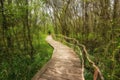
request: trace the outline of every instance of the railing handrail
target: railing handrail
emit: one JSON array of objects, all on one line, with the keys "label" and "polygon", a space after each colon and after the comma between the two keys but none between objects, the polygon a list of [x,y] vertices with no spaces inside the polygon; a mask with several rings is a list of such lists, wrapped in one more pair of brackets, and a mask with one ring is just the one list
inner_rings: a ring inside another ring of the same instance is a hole
[{"label": "railing handrail", "polygon": [[[84,53],[85,54],[82,53],[81,57],[82,55],[82,63],[83,73],[84,71],[84,61],[83,57],[84,55],[87,59],[89,63],[91,63],[95,70],[94,73],[94,80],[97,80],[98,74],[101,80],[104,80],[104,78],[98,66],[90,59],[88,55],[89,55],[87,50],[85,46],[85,45],[79,43],[79,41],[74,38],[72,38],[62,35],[56,35],[56,37],[61,37],[71,40],[72,40],[77,44],[75,46],[81,47],[83,49]],[[72,43],[66,42],[70,44]]]}]

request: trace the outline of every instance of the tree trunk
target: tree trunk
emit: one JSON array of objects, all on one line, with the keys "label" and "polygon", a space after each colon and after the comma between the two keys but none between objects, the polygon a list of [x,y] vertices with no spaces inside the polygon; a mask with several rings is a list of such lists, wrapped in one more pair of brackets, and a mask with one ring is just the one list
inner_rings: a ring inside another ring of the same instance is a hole
[{"label": "tree trunk", "polygon": [[30,55],[32,59],[33,57],[33,49],[32,40],[30,28],[29,21],[29,12],[28,8],[29,4],[28,5],[28,0],[26,0],[26,14],[25,18],[26,22],[25,21],[27,29],[27,34],[28,40],[30,47]]}]

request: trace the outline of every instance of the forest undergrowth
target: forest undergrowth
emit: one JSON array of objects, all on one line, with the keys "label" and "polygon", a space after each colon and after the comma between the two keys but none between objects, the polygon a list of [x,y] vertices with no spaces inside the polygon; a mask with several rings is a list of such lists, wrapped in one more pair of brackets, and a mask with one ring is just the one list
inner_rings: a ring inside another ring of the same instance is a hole
[{"label": "forest undergrowth", "polygon": [[[9,61],[6,59],[7,55],[6,55],[0,64],[0,80],[31,80],[31,79],[37,72],[51,57],[53,49],[45,40],[46,36],[45,34],[39,34],[42,35],[38,38],[34,38],[34,41],[33,42],[35,51],[32,59],[31,60],[30,55],[19,53],[20,51],[19,49],[17,50],[13,53],[10,54],[13,54],[10,61]],[[1,55],[0,57],[2,57]]]}]

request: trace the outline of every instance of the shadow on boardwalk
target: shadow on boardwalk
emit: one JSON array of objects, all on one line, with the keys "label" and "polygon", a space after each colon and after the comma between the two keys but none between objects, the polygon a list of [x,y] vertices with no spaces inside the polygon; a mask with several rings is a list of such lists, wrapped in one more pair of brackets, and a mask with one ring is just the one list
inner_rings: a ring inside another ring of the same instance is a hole
[{"label": "shadow on boardwalk", "polygon": [[51,36],[48,36],[46,39],[46,40],[54,49],[54,50],[51,60],[39,71],[38,72],[32,79],[33,80],[84,80],[82,69],[80,64],[80,60],[79,58],[73,50],[65,45],[64,45],[61,43],[57,41],[53,40]]}]

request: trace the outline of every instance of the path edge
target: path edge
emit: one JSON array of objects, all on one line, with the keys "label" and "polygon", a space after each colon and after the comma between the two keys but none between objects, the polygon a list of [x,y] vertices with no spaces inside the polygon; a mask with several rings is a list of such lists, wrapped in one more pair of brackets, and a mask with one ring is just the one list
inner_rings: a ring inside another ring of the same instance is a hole
[{"label": "path edge", "polygon": [[[47,68],[47,67],[50,63],[52,59],[52,55],[50,59],[40,70],[37,71],[37,72],[32,78],[31,80],[38,80],[42,74],[43,73],[44,73]],[[46,38],[46,41],[50,47],[51,46],[54,50],[53,51],[53,55],[55,51],[56,51],[54,47],[51,45],[50,46],[49,40],[48,42]]]}]

